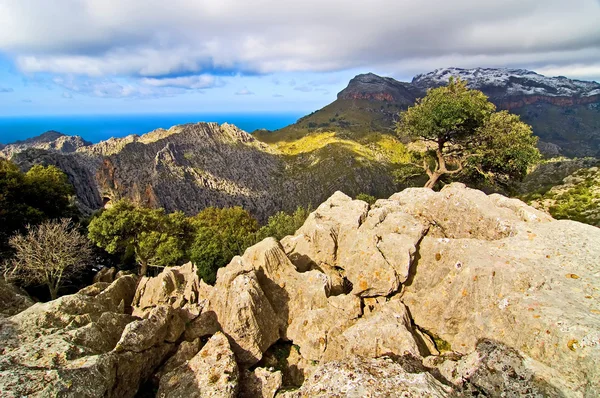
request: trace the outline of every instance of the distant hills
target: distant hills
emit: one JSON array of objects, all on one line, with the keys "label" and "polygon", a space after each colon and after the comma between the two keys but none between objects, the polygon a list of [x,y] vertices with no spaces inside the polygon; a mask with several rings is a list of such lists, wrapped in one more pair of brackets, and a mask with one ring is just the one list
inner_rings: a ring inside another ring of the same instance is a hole
[{"label": "distant hills", "polygon": [[[395,122],[400,111],[410,106],[430,88],[445,84],[452,75],[468,80],[470,86],[484,91],[498,107],[520,114],[542,140],[541,147],[549,155],[585,156],[600,157],[600,84],[562,78],[548,78],[532,72],[518,69],[466,69],[448,68],[417,76],[409,84],[369,73],[356,76],[331,104],[278,131],[257,131],[251,135],[230,124],[200,123],[175,126],[167,130],[159,129],[143,135],[110,139],[93,145],[78,137],[52,132],[0,148],[0,156],[10,158],[25,170],[36,164],[53,164],[64,170],[75,187],[80,207],[88,214],[114,200],[127,197],[138,203],[193,214],[208,206],[244,206],[262,221],[278,210],[294,210],[296,206],[321,203],[338,189],[352,196],[362,192],[383,198],[403,188],[394,176],[409,160],[407,139],[395,135]],[[542,194],[578,169],[590,168],[593,163],[567,162],[555,163],[550,174],[561,177],[552,181],[545,173],[532,174],[522,194],[535,191]],[[418,178],[411,183],[420,185]]]},{"label": "distant hills", "polygon": [[540,137],[540,149],[550,156],[559,154],[570,157],[600,157],[600,83],[574,80],[563,77],[548,77],[523,69],[502,69],[480,68],[470,69],[446,68],[415,76],[411,82],[401,82],[388,77],[381,77],[371,73],[358,75],[350,81],[347,87],[338,94],[337,100],[323,108],[301,119],[295,124],[278,131],[271,138],[262,132],[257,138],[267,141],[273,141],[287,137],[298,137],[316,130],[333,130],[359,137],[368,132],[392,132],[399,112],[414,104],[417,99],[423,97],[428,89],[447,84],[451,76],[467,80],[469,86],[483,91],[499,109],[506,109],[521,116],[523,120],[532,126],[535,134]]}]

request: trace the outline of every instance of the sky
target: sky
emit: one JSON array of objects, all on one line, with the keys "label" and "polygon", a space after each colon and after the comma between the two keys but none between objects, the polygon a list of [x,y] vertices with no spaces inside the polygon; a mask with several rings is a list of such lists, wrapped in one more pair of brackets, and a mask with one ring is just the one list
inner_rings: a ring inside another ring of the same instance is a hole
[{"label": "sky", "polygon": [[600,0],[223,0],[0,0],[0,116],[67,114],[206,112],[220,113],[312,111],[330,103],[355,74],[371,72],[407,81],[417,74],[444,67],[514,67],[530,69],[542,74],[600,81]]}]

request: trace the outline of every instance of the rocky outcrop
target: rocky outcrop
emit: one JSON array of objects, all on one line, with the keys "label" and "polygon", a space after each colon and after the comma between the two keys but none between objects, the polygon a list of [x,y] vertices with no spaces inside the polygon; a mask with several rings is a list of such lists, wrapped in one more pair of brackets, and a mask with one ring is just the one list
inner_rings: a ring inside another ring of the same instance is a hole
[{"label": "rocky outcrop", "polygon": [[78,136],[68,136],[55,131],[49,131],[37,136],[21,141],[17,141],[13,143],[5,145],[0,148],[0,157],[4,157],[10,159],[13,155],[24,151],[30,148],[32,148],[55,151],[63,153],[69,153],[74,152],[79,148],[81,148],[92,144]]},{"label": "rocky outcrop", "polygon": [[341,100],[370,100],[394,102],[402,104],[407,107],[413,105],[417,98],[421,97],[422,93],[420,89],[408,83],[400,82],[392,78],[385,77],[381,77],[372,73],[358,75],[350,81],[347,88],[338,93],[337,98]]},{"label": "rocky outcrop", "polygon": [[315,210],[295,235],[281,240],[265,239],[219,270],[215,287],[200,281],[192,264],[167,268],[156,277],[141,279],[136,289],[134,276],[121,276],[111,284],[101,281],[72,296],[36,306],[1,321],[0,336],[7,344],[0,358],[0,390],[14,395],[133,396],[144,382],[160,396],[260,396],[264,397],[353,396],[548,396],[591,397],[600,394],[600,314],[598,305],[600,229],[571,221],[558,221],[520,201],[495,194],[488,195],[455,182],[438,192],[427,189],[407,189],[371,206],[338,192]]},{"label": "rocky outcrop", "polygon": [[480,340],[477,345],[476,350],[468,355],[462,356],[451,355],[445,356],[432,356],[425,359],[424,364],[430,369],[437,369],[438,375],[454,384],[463,396],[497,396],[503,392],[508,393],[512,396],[564,397],[559,389],[553,386],[540,377],[541,375],[559,385],[563,382],[545,368],[541,367],[529,358],[506,346],[490,340]]},{"label": "rocky outcrop", "polygon": [[160,386],[156,396],[161,398],[212,397],[233,398],[237,397],[239,379],[240,377],[234,354],[231,350],[228,340],[222,333],[216,333],[208,342],[191,360],[163,376],[160,381]]},{"label": "rocky outcrop", "polygon": [[78,397],[131,397],[135,395],[142,381],[147,380],[175,347],[161,330],[172,330],[164,314],[151,314],[147,320],[140,320],[124,312],[131,304],[137,278],[131,276],[123,276],[111,284],[99,282],[71,296],[64,296],[52,302],[36,304],[18,314],[0,321],[0,338],[4,344],[0,357],[0,390],[3,396],[20,396],[43,397],[51,396]]},{"label": "rocky outcrop", "polygon": [[453,389],[442,384],[431,375],[425,371],[418,372],[406,370],[401,364],[386,357],[376,358],[351,357],[340,361],[332,361],[318,367],[304,384],[300,390],[277,395],[286,398],[331,397],[337,396],[342,397],[382,397],[400,396],[410,398],[415,397],[447,397]]},{"label": "rocky outcrop", "polygon": [[34,304],[34,302],[27,293],[9,283],[2,277],[0,277],[0,318],[11,316],[16,314],[28,308]]}]

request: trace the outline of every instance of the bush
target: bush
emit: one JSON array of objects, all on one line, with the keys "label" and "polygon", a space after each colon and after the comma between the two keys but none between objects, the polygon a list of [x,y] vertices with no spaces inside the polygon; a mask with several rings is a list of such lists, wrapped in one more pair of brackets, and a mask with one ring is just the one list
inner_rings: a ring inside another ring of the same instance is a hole
[{"label": "bush", "polygon": [[267,224],[258,230],[256,241],[260,241],[268,237],[274,237],[275,239],[280,240],[286,236],[295,234],[295,233],[304,223],[311,211],[310,206],[306,207],[299,207],[292,214],[288,214],[282,211],[279,212],[269,218]]},{"label": "bush", "polygon": [[189,220],[194,233],[194,237],[189,252],[189,257],[198,267],[199,276],[207,283],[214,284],[218,269],[228,264],[235,255],[242,254],[246,248],[254,244],[256,232],[258,231],[258,221],[251,216],[249,212],[240,207],[224,208],[208,207]]},{"label": "bush", "polygon": [[18,232],[26,232],[26,225],[36,225],[48,220],[64,217],[78,219],[79,213],[71,201],[74,191],[65,174],[54,166],[43,166],[37,165],[33,167],[26,173],[21,172],[17,166],[10,161],[0,158],[0,254],[9,250],[8,240],[11,235]]},{"label": "bush", "polygon": [[146,275],[149,267],[160,267],[176,265],[186,260],[185,250],[190,236],[188,221],[182,212],[178,212],[167,215],[163,209],[151,209],[137,206],[127,200],[120,200],[112,207],[101,212],[92,219],[88,227],[88,235],[91,241],[111,254],[133,252],[139,265],[139,275]]},{"label": "bush", "polygon": [[47,286],[52,300],[57,299],[59,291],[66,282],[76,277],[83,270],[90,265],[92,252],[89,241],[77,230],[77,226],[72,224],[71,219],[63,219],[59,221],[47,221],[38,226],[26,226],[26,234],[19,234],[12,237],[9,242],[11,247],[16,251],[14,257],[6,266],[5,275],[8,280],[15,280],[27,286],[38,284]]},{"label": "bush", "polygon": [[356,196],[357,201],[358,200],[361,200],[366,202],[370,205],[372,205],[376,202],[377,198],[371,195],[365,193],[361,193]]}]

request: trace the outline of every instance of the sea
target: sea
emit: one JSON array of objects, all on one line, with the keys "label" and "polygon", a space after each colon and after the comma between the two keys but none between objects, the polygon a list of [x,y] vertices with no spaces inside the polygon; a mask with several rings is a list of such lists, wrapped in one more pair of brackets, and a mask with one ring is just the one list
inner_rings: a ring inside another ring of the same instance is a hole
[{"label": "sea", "polygon": [[301,117],[307,112],[285,113],[189,114],[142,114],[120,115],[87,115],[65,116],[0,116],[0,143],[6,144],[36,136],[50,130],[57,131],[67,135],[78,135],[91,142],[96,143],[114,137],[122,137],[132,134],[140,135],[159,128],[167,129],[175,125],[189,123],[204,122],[231,123],[248,132],[260,129],[275,130],[296,122]]}]

